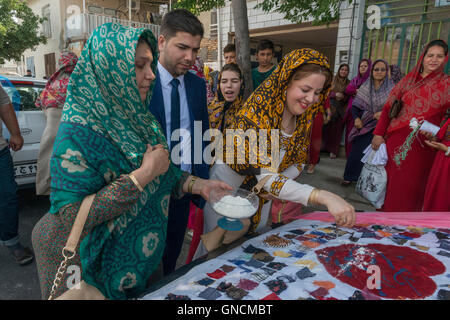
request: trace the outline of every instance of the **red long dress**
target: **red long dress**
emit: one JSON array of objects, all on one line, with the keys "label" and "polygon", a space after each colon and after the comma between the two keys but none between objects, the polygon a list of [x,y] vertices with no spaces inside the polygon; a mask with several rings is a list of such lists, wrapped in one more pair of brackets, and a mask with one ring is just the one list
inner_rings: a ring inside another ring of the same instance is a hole
[{"label": "red long dress", "polygon": [[[317,164],[319,160],[321,147],[322,143],[322,130],[324,122],[324,115],[320,108],[314,119],[312,128],[311,137],[310,153],[309,158],[309,163],[315,165]],[[324,103],[323,110],[328,110],[330,107],[328,98]]]},{"label": "red long dress", "polygon": [[[386,142],[388,161],[385,167],[387,174],[387,185],[385,202],[380,211],[399,212],[414,212],[421,211],[423,207],[425,188],[435,155],[423,142],[426,138],[421,134],[413,141],[405,159],[399,166],[392,160],[394,156],[410,134],[409,122],[413,117],[426,120],[436,125],[440,124],[446,110],[450,105],[448,94],[450,85],[450,77],[444,73],[444,67],[448,59],[448,53],[442,67],[423,78],[420,74],[424,53],[420,59],[414,69],[398,83],[391,93],[383,110],[373,135],[383,136]],[[401,99],[403,107],[397,117],[391,120],[388,115],[392,104],[397,99]]]},{"label": "red long dress", "polygon": [[[428,180],[425,193],[423,211],[450,211],[450,157],[445,155],[444,151],[437,151],[437,152]],[[448,147],[450,147],[450,120],[449,118],[437,134],[437,138]],[[432,153],[434,149],[430,150]]]}]

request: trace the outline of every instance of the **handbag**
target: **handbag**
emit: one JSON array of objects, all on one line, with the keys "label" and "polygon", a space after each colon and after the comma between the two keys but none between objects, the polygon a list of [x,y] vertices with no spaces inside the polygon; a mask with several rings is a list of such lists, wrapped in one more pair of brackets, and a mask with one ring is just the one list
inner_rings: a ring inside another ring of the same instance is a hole
[{"label": "handbag", "polygon": [[403,106],[402,105],[401,99],[396,99],[393,103],[390,109],[389,114],[389,118],[392,119],[397,117]]},{"label": "handbag", "polygon": [[[93,201],[95,197],[95,193],[85,197],[82,202],[65,246],[62,251],[62,255],[64,259],[61,263],[56,274],[50,295],[48,300],[54,300],[54,295],[64,276],[67,266],[68,261],[72,259],[75,255],[76,249]],[[83,281],[71,288],[55,299],[56,300],[106,300],[105,296],[95,287]]]}]

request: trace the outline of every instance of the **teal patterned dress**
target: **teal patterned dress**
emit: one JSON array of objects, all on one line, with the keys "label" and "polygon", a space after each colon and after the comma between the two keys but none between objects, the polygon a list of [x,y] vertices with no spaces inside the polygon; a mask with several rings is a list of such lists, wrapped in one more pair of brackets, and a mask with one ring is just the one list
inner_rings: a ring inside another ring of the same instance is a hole
[{"label": "teal patterned dress", "polygon": [[[146,102],[141,101],[136,81],[135,64],[135,51],[140,36],[145,37],[151,45],[153,60],[152,69],[156,74],[157,56],[157,42],[150,30],[130,28],[108,23],[96,29],[86,44],[70,80],[61,123],[55,142],[51,163],[51,205],[50,214],[57,214],[60,209],[72,203],[79,202],[87,195],[96,193],[122,175],[130,173],[141,165],[142,157],[146,150],[146,144],[161,144],[168,147],[158,122],[149,111],[148,107],[153,87],[149,91]],[[160,262],[164,250],[170,196],[183,173],[172,164],[166,173],[156,178],[146,186],[136,203],[117,217],[93,228],[81,242],[80,253],[83,280],[95,286],[109,299],[125,299],[145,290],[146,282]]]}]

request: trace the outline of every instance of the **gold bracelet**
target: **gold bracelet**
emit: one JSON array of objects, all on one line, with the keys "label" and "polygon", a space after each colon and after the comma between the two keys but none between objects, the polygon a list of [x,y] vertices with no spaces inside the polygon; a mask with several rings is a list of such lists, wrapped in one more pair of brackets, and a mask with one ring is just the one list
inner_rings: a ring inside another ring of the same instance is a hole
[{"label": "gold bracelet", "polygon": [[189,181],[188,189],[188,193],[192,194],[192,192],[193,186],[195,182],[198,179],[194,176],[192,176],[192,178],[190,182]]},{"label": "gold bracelet", "polygon": [[314,188],[311,193],[308,200],[308,204],[311,205],[318,205],[318,198],[320,190],[316,188]]},{"label": "gold bracelet", "polygon": [[130,173],[129,175],[128,175],[132,182],[133,182],[140,192],[143,192],[143,188],[142,187],[134,175]]}]

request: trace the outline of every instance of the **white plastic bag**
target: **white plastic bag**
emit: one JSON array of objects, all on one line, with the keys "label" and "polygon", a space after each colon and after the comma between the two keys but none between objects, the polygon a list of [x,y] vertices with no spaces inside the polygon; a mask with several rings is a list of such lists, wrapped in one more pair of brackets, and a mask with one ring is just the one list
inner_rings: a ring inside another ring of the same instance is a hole
[{"label": "white plastic bag", "polygon": [[[361,162],[366,163],[368,162],[369,164],[376,165],[386,165],[388,158],[387,152],[386,145],[385,143],[382,143],[377,151],[373,150],[370,144],[364,151],[363,150],[364,155],[361,160]],[[369,156],[371,159],[371,161],[369,161]]]},{"label": "white plastic bag", "polygon": [[386,191],[387,179],[387,174],[385,170],[384,165],[373,165],[372,162],[375,157],[376,151],[372,150],[365,159],[366,161],[364,165],[356,185],[356,192],[361,196],[369,201],[376,209],[380,209],[384,203]]}]

